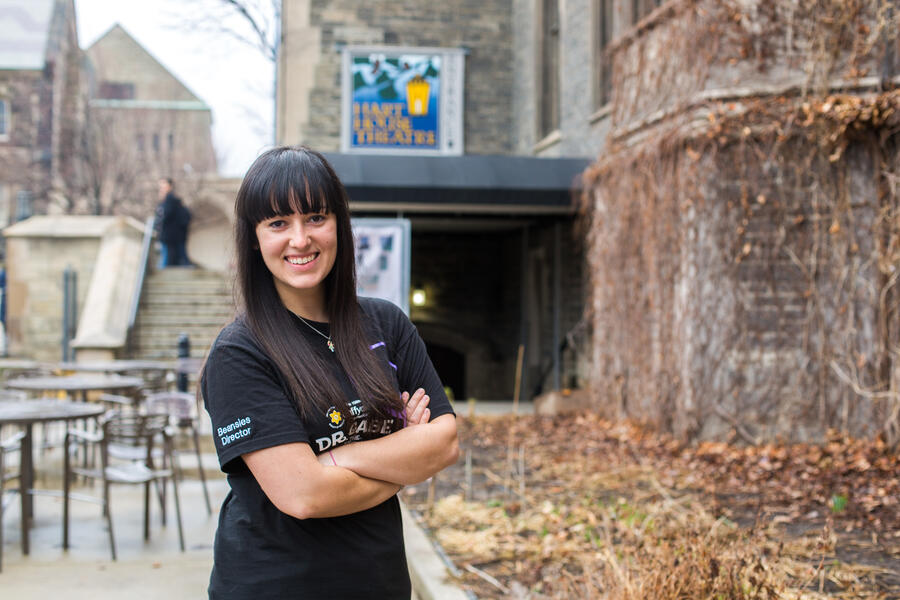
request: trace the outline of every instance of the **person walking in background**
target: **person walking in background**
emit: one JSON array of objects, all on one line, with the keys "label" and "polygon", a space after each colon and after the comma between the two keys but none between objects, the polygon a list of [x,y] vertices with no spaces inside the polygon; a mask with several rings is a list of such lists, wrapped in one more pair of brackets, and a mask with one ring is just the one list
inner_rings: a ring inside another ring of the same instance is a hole
[{"label": "person walking in background", "polygon": [[192,262],[187,258],[186,243],[191,214],[180,198],[174,192],[174,181],[170,178],[161,178],[158,183],[160,203],[157,208],[156,215],[156,227],[161,245],[161,249],[159,267],[163,268],[173,266],[190,266]]},{"label": "person walking in background", "polygon": [[208,593],[212,600],[358,599],[409,600],[411,592],[397,492],[405,485],[421,482],[456,461],[459,453],[455,415],[416,329],[401,309],[388,301],[357,296],[354,246],[346,191],[324,156],[300,146],[275,148],[261,155],[251,166],[238,191],[235,206],[236,293],[240,308],[236,319],[223,329],[211,347],[200,377],[200,391],[211,420],[215,447],[231,488],[221,508],[214,546],[214,562]]}]

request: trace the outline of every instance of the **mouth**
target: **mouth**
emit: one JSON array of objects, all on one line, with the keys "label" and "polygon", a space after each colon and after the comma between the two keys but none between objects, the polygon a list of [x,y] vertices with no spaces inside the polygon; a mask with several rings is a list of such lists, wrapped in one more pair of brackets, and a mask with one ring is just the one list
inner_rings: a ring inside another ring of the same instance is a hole
[{"label": "mouth", "polygon": [[295,256],[285,257],[285,260],[292,265],[301,266],[308,264],[318,258],[319,254],[318,252],[307,256],[299,257]]}]

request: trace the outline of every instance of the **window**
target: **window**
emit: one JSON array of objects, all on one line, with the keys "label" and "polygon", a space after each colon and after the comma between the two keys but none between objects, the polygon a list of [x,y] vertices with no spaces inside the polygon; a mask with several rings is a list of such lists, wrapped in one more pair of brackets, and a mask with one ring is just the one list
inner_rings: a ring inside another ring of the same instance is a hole
[{"label": "window", "polygon": [[134,83],[127,83],[107,81],[103,81],[99,83],[98,97],[102,99],[107,99],[126,100],[134,98]]},{"label": "window", "polygon": [[169,152],[172,152],[174,148],[174,134],[170,132],[167,137],[167,141],[168,149]]},{"label": "window", "polygon": [[594,62],[595,66],[593,70],[595,78],[594,85],[594,97],[596,107],[603,107],[611,101],[612,82],[612,65],[610,57],[606,51],[612,39],[613,25],[613,0],[595,0],[594,5]]},{"label": "window", "polygon": [[158,154],[160,150],[160,137],[158,133],[154,133],[152,137],[152,147],[154,152]]},{"label": "window", "polygon": [[144,134],[140,133],[136,135],[136,143],[138,151],[142,154],[145,150],[145,138]]},{"label": "window", "polygon": [[15,221],[17,222],[27,219],[33,215],[33,209],[32,202],[33,198],[31,192],[28,190],[19,190],[16,195]]},{"label": "window", "polygon": [[632,0],[632,23],[637,24],[642,19],[656,8],[660,6],[663,0]]},{"label": "window", "polygon": [[0,140],[5,140],[9,138],[10,122],[10,102],[5,99],[0,99]]},{"label": "window", "polygon": [[539,109],[539,134],[542,139],[557,129],[559,125],[559,50],[560,32],[558,0],[540,0],[541,6],[540,70],[539,75],[540,84]]}]

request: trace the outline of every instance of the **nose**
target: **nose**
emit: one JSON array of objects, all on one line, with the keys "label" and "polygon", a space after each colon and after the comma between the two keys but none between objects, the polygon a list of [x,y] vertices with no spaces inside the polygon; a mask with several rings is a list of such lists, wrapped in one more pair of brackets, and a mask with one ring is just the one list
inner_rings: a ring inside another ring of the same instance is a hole
[{"label": "nose", "polygon": [[305,226],[301,219],[292,224],[290,241],[291,245],[297,248],[304,248],[308,243],[309,238],[305,230]]}]

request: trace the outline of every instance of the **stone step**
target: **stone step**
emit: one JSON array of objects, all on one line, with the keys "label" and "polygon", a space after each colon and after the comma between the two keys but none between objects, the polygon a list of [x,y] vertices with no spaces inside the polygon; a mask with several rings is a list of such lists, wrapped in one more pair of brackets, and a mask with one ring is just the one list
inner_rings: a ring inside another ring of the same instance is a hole
[{"label": "stone step", "polygon": [[[133,351],[130,356],[131,358],[145,360],[175,360],[177,356],[177,350],[170,346],[157,349],[151,348],[142,350],[139,348]],[[208,347],[196,347],[192,346],[189,357],[196,359],[205,359]]]},{"label": "stone step", "polygon": [[192,343],[196,342],[199,343],[204,340],[212,341],[218,334],[222,328],[221,326],[202,328],[190,328],[183,326],[179,327],[159,328],[151,328],[135,331],[135,335],[134,340],[138,346],[157,346],[176,345],[178,337],[183,333],[188,335]]},{"label": "stone step", "polygon": [[167,268],[165,269],[153,269],[149,271],[146,276],[146,280],[192,280],[196,281],[201,280],[223,280],[230,279],[230,275],[214,271],[197,268]]},{"label": "stone step", "polygon": [[166,326],[187,321],[198,324],[203,324],[211,326],[230,322],[234,316],[234,311],[224,311],[211,307],[201,307],[193,309],[186,309],[176,310],[169,308],[165,310],[156,310],[143,314],[136,325],[137,330],[149,324],[154,327]]},{"label": "stone step", "polygon": [[162,330],[158,329],[149,329],[135,332],[135,336],[134,340],[137,346],[142,347],[156,346],[159,347],[176,347],[179,336],[183,333],[188,334],[192,346],[203,343],[212,342],[218,334],[222,327],[208,328],[203,329],[182,327],[178,329],[174,328]]},{"label": "stone step", "polygon": [[229,290],[217,288],[209,287],[181,285],[169,288],[161,287],[150,287],[151,284],[146,284],[141,298],[166,301],[165,300],[169,298],[176,300],[184,298],[226,298],[230,300],[234,297]]},{"label": "stone step", "polygon": [[[182,311],[178,313],[165,313],[153,312],[152,314],[142,315],[140,320],[135,326],[138,331],[150,329],[169,328],[177,328],[181,324],[174,321],[178,317],[190,317],[190,323],[192,327],[221,327],[231,321],[233,317],[231,313],[221,313],[217,314],[212,311],[195,311],[188,313]],[[185,319],[177,319],[180,321]]]},{"label": "stone step", "polygon": [[145,314],[160,315],[168,315],[178,318],[178,316],[188,314],[213,314],[227,316],[235,313],[235,311],[232,305],[223,301],[215,302],[205,302],[183,303],[173,302],[169,303],[149,302],[142,301],[140,307],[140,313],[138,319]]},{"label": "stone step", "polygon": [[170,268],[151,272],[145,281],[133,339],[134,347],[132,354],[137,358],[170,358],[177,355],[177,342],[182,333],[189,335],[191,346],[190,356],[202,358],[221,329],[232,320],[235,310],[229,275],[199,269],[179,268]]},{"label": "stone step", "polygon": [[138,319],[145,315],[160,315],[171,316],[176,318],[180,315],[188,314],[209,315],[217,315],[226,316],[235,314],[234,306],[229,302],[219,301],[221,302],[195,302],[190,304],[186,303],[174,302],[159,303],[155,302],[141,302],[141,309],[138,315]]},{"label": "stone step", "polygon": [[134,331],[139,334],[151,334],[157,331],[164,332],[179,331],[183,331],[189,334],[193,331],[202,332],[217,331],[232,320],[227,316],[207,319],[196,316],[185,315],[181,318],[166,319],[158,318],[153,315],[144,315],[142,319],[136,323]]},{"label": "stone step", "polygon": [[225,275],[219,274],[215,274],[212,276],[208,276],[192,278],[185,277],[181,278],[173,278],[165,276],[151,276],[145,277],[145,283],[151,283],[157,285],[167,286],[178,285],[195,285],[208,286],[217,285],[227,287],[231,287],[231,279]]}]

